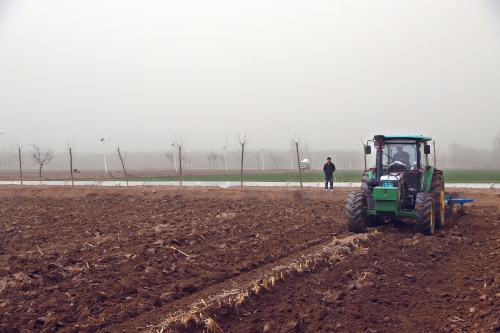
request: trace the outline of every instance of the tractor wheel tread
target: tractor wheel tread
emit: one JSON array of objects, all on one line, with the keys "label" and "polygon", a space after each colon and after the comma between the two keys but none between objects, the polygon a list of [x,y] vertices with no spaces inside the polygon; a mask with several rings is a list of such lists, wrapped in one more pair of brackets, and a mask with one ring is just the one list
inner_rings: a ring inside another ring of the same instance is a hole
[{"label": "tractor wheel tread", "polygon": [[414,213],[415,221],[414,219],[416,233],[417,232],[421,233],[425,235],[432,235],[434,231],[435,225],[435,220],[434,211],[435,203],[433,194],[428,192],[421,192],[417,194],[415,204],[415,209]]},{"label": "tractor wheel tread", "polygon": [[442,209],[441,196],[441,191],[445,189],[445,185],[443,172],[440,170],[435,170],[432,177],[431,188],[430,193],[432,193],[434,197],[435,203],[435,228],[438,229],[444,227],[445,219],[445,209]]},{"label": "tractor wheel tread", "polygon": [[354,190],[349,193],[347,198],[346,207],[346,220],[349,232],[362,233],[366,232],[366,220],[364,216],[364,208],[366,205],[366,193],[362,190]]},{"label": "tractor wheel tread", "polygon": [[361,188],[367,195],[371,195],[372,193],[369,188],[368,184],[369,174],[368,170],[365,170],[362,176],[361,183]]}]

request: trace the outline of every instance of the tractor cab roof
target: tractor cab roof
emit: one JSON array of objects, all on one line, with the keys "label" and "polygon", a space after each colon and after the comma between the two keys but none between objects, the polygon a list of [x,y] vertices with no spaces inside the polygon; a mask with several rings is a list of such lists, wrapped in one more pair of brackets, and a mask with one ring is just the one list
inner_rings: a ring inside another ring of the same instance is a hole
[{"label": "tractor cab roof", "polygon": [[375,138],[380,137],[378,138],[382,137],[384,141],[390,141],[395,140],[393,141],[402,140],[412,140],[420,142],[423,142],[432,140],[432,138],[428,136],[418,135],[376,135]]}]

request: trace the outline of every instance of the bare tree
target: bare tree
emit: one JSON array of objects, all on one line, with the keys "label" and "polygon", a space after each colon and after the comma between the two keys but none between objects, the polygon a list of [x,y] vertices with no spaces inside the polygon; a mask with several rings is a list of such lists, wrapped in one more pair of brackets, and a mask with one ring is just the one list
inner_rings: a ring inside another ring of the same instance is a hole
[{"label": "bare tree", "polygon": [[367,158],[366,149],[366,145],[364,141],[362,136],[360,137],[361,145],[361,146],[363,150],[363,155],[364,169],[362,170],[367,170]]},{"label": "bare tree", "polygon": [[192,160],[191,158],[188,154],[184,153],[182,157],[182,159],[184,166],[185,169],[189,169],[190,171],[191,167]]},{"label": "bare tree", "polygon": [[271,167],[272,169],[276,169],[276,161],[277,157],[273,154],[275,153],[271,153],[270,152],[269,157],[271,161]]},{"label": "bare tree", "polygon": [[257,162],[257,170],[261,169],[260,168],[260,155],[261,157],[260,151],[256,150],[258,151],[252,152],[252,157],[254,157]]},{"label": "bare tree", "polygon": [[32,149],[28,152],[32,160],[39,165],[39,175],[41,178],[42,174],[42,170],[43,166],[49,163],[54,157],[54,149],[50,147],[45,150],[44,150],[37,144],[33,144],[31,145]]},{"label": "bare tree", "polygon": [[209,169],[213,168],[212,167],[216,170],[217,170],[217,163],[218,155],[213,151],[206,153],[206,156],[209,163]]},{"label": "bare tree", "polygon": [[128,176],[126,172],[125,162],[127,157],[127,153],[122,151],[120,151],[120,147],[118,145],[117,150],[117,156],[119,159],[121,163],[125,178],[127,186],[129,185],[128,178]]},{"label": "bare tree", "polygon": [[182,176],[183,178],[182,171],[182,166],[183,162],[182,153],[185,148],[186,150],[187,144],[188,146],[188,141],[186,141],[186,137],[185,133],[183,136],[182,133],[178,139],[178,137],[174,135],[174,139],[172,139],[172,147],[174,147],[174,149],[178,151],[179,161],[179,168],[180,182],[180,186],[182,186]]},{"label": "bare tree", "polygon": [[12,155],[16,158],[19,164],[20,180],[21,187],[23,184],[23,174],[22,169],[23,159],[25,155],[25,153],[23,150],[23,146],[16,142],[15,146],[11,149],[11,151]]},{"label": "bare tree", "polygon": [[225,163],[226,162],[225,159],[224,155],[217,155],[218,159],[219,159],[226,169],[228,168],[226,166]]},{"label": "bare tree", "polygon": [[500,167],[500,131],[493,140],[492,142],[493,148],[493,155],[494,159],[493,163],[498,167]]},{"label": "bare tree", "polygon": [[170,161],[172,171],[173,169],[174,171],[174,152],[172,151],[167,151],[165,154],[166,158]]},{"label": "bare tree", "polygon": [[74,176],[73,171],[74,173],[73,164],[73,159],[74,155],[73,150],[75,146],[74,140],[73,142],[66,141],[66,143],[68,151],[68,156],[70,164],[70,168],[71,182],[72,186],[74,186]]},{"label": "bare tree", "polygon": [[284,169],[284,161],[283,157],[281,157],[277,156],[275,160],[275,163],[276,169]]},{"label": "bare tree", "polygon": [[436,150],[436,144],[435,140],[432,140],[433,148],[433,163],[436,168],[440,168],[441,165],[445,159],[445,156],[440,156],[441,154],[441,143],[440,141]]},{"label": "bare tree", "polygon": [[284,158],[277,155],[274,153],[269,153],[269,158],[271,161],[271,169],[283,169],[284,167]]},{"label": "bare tree", "polygon": [[208,168],[210,171],[211,167],[212,158],[211,154],[213,153],[210,152],[206,154],[206,158],[207,158],[209,164],[209,168]]},{"label": "bare tree", "polygon": [[236,155],[237,157],[240,161],[240,187],[243,187],[243,173],[244,159],[245,147],[250,141],[250,137],[248,140],[247,138],[246,131],[243,136],[242,138],[238,132],[237,137],[238,141],[240,148],[241,146],[241,151],[240,155]]},{"label": "bare tree", "polygon": [[214,167],[216,171],[218,168],[217,161],[218,157],[216,152],[212,152],[211,159],[212,157],[212,164]]},{"label": "bare tree", "polygon": [[299,174],[300,188],[303,189],[302,178],[300,164],[300,156],[303,152],[303,149],[301,145],[303,141],[303,140],[300,139],[300,135],[296,133],[295,137],[290,139],[290,143],[293,154],[296,156],[298,169]]}]

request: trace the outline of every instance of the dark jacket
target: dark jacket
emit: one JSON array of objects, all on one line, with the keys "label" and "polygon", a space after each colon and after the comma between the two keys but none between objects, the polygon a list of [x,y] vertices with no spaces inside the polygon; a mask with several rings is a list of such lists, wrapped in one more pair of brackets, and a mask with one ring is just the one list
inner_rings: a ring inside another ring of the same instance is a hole
[{"label": "dark jacket", "polygon": [[327,163],[326,162],[323,168],[323,172],[324,170],[325,175],[329,176],[333,174],[333,173],[336,169],[335,170],[335,165],[332,163],[329,164]]}]

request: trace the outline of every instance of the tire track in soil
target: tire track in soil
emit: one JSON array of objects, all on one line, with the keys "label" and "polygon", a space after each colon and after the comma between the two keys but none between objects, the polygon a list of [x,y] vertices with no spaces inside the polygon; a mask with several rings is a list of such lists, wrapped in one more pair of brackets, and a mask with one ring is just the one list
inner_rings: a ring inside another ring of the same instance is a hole
[{"label": "tire track in soil", "polygon": [[348,256],[364,254],[366,249],[361,246],[370,238],[378,234],[378,233],[351,235],[341,239],[334,237],[334,240],[325,244],[317,245],[279,260],[271,264],[265,265],[242,275],[237,278],[208,288],[191,296],[183,301],[193,302],[183,309],[179,309],[174,313],[167,315],[160,325],[144,331],[150,332],[171,331],[191,331],[197,327],[205,327],[210,330],[210,323],[215,326],[214,322],[208,313],[212,312],[225,311],[221,308],[240,307],[244,313],[245,311],[242,305],[255,295],[277,288],[283,281],[287,281],[295,275],[305,274],[329,266],[338,261],[346,260]]}]

